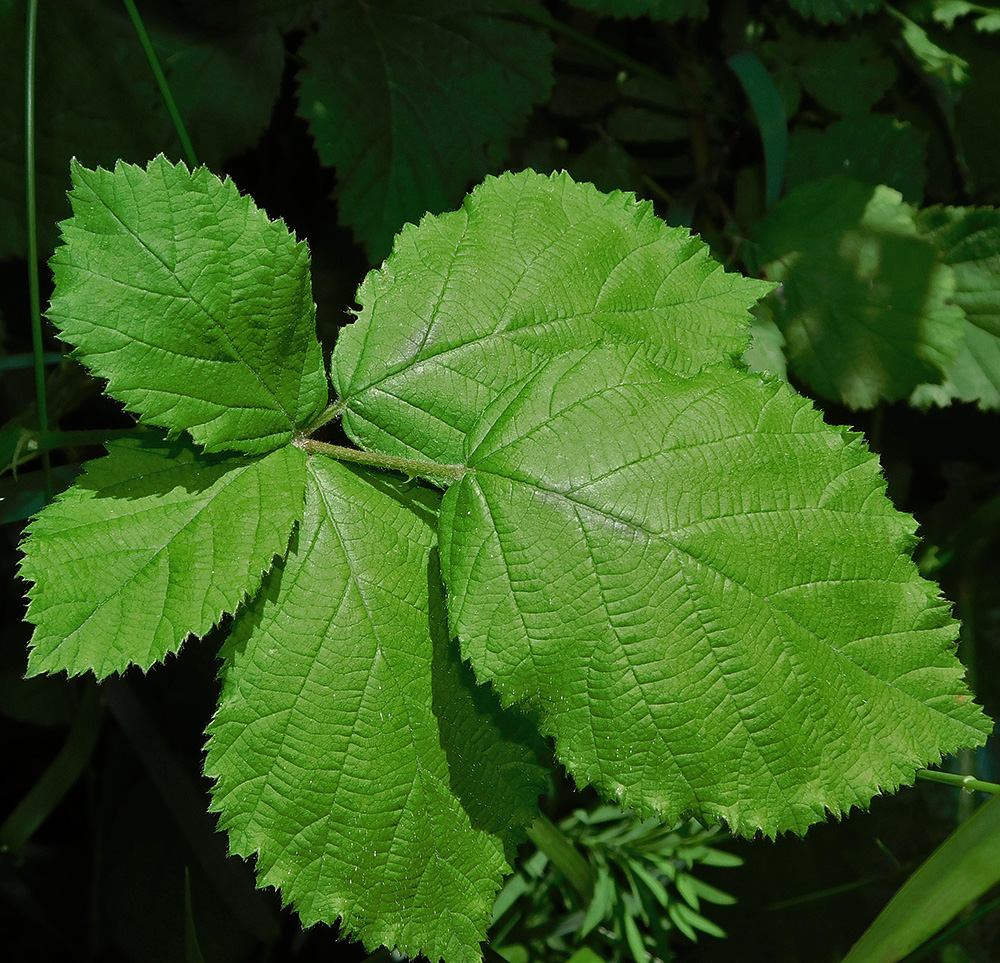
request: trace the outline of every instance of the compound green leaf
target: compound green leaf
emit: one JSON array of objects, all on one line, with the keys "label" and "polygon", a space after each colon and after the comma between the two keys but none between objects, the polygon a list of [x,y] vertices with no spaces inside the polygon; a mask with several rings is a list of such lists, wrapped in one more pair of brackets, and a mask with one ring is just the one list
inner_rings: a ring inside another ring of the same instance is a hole
[{"label": "compound green leaf", "polygon": [[290,446],[253,460],[200,454],[187,443],[129,439],[108,443],[109,456],[88,463],[86,473],[28,524],[21,575],[30,580],[28,618],[35,626],[27,675],[65,670],[71,675],[92,671],[98,679],[136,664],[145,670],[179,648],[189,634],[200,636],[254,593],[275,555],[283,553],[295,522],[301,517],[306,455]]},{"label": "compound green leaf", "polygon": [[119,162],[113,172],[72,165],[74,217],[62,224],[64,242],[52,259],[56,287],[48,315],[92,372],[109,380],[108,392],[148,422],[174,434],[187,430],[208,452],[233,449],[257,455],[283,446],[325,406],[326,392],[322,353],[316,337],[307,248],[279,221],[272,221],[228,180],[221,181],[204,167],[190,172],[160,156],[143,168]]},{"label": "compound green leaf", "polygon": [[801,831],[811,824],[911,780],[916,769],[963,745],[985,740],[991,725],[970,699],[954,649],[956,627],[935,585],[921,579],[910,557],[915,523],[888,502],[877,460],[858,439],[826,425],[810,404],[779,383],[721,366],[684,379],[652,368],[634,349],[596,347],[558,357],[493,402],[467,441],[468,474],[444,494],[440,520],[441,553],[451,625],[481,681],[489,680],[508,702],[522,701],[538,712],[542,731],[555,736],[557,753],[581,783],[589,782],[641,813],[659,812],[668,822],[690,811],[724,819],[739,833]]},{"label": "compound green leaf", "polygon": [[306,925],[342,917],[342,928],[373,949],[382,944],[450,963],[480,963],[480,943],[521,828],[537,815],[537,795],[543,785],[524,722],[501,707],[489,690],[476,689],[448,634],[436,557],[434,518],[437,496],[403,491],[319,457],[309,463],[305,515],[287,558],[268,575],[259,598],[239,616],[226,652],[220,707],[210,726],[206,773],[216,781],[212,804],[236,854],[257,854],[258,885],[276,885]]},{"label": "compound green leaf", "polygon": [[922,386],[916,390],[912,400],[918,404],[947,404],[954,399],[977,402],[983,408],[1000,409],[1000,252],[1000,210],[992,208],[935,208],[919,211],[917,226],[938,248],[941,258],[955,273],[955,289],[951,299],[965,312],[964,337],[959,344],[957,356],[950,366],[944,384]]},{"label": "compound green leaf", "polygon": [[656,218],[652,205],[621,192],[606,195],[563,174],[545,176],[529,171],[489,179],[467,197],[461,209],[405,228],[383,268],[370,273],[357,293],[362,309],[356,321],[341,332],[331,363],[331,379],[344,411],[344,428],[363,448],[457,464],[464,454],[464,438],[485,406],[510,382],[526,375],[554,353],[600,341],[640,343],[655,363],[682,373],[740,356],[748,343],[747,308],[770,289],[766,283],[726,273],[699,239]]},{"label": "compound green leaf", "polygon": [[820,393],[855,407],[873,407],[880,399],[895,400],[908,396],[919,383],[940,383],[955,354],[962,334],[962,310],[949,301],[955,285],[951,269],[940,263],[934,244],[918,235],[914,210],[903,203],[898,192],[884,186],[870,186],[848,178],[834,177],[805,183],[791,192],[761,221],[757,233],[767,276],[783,284],[772,300],[776,321],[785,336],[790,370]]},{"label": "compound green leaf", "polygon": [[[458,203],[470,184],[497,167],[506,150],[506,142],[527,117],[533,103],[545,100],[551,87],[551,42],[540,26],[516,19],[511,3],[500,0],[438,0],[433,4],[415,5],[408,0],[346,1],[326,8],[319,30],[307,38],[299,52],[305,63],[299,75],[299,112],[308,120],[322,162],[337,167],[341,220],[352,227],[376,263],[388,253],[397,230],[426,213],[443,211]],[[537,9],[534,0],[521,0],[519,6]]]}]

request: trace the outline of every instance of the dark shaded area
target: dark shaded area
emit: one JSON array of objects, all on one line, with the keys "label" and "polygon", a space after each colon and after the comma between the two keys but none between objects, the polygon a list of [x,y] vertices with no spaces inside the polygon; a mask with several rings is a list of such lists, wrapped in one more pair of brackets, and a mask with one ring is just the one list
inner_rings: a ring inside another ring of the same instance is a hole
[{"label": "dark shaded area", "polygon": [[[11,960],[169,961],[185,959],[185,925],[192,923],[207,963],[367,960],[362,947],[339,939],[337,927],[304,931],[273,891],[255,892],[251,867],[226,855],[222,836],[204,844],[215,818],[206,816],[208,786],[200,771],[205,727],[215,706],[219,631],[145,674],[134,671],[106,686],[93,752],[80,761],[81,776],[18,850],[0,853],[0,958]],[[776,33],[760,3],[714,2],[709,18],[675,24],[600,19],[567,3],[548,3],[551,13],[578,33],[667,76],[658,84],[567,34],[556,34],[555,89],[510,143],[509,168],[565,169],[605,190],[630,189],[651,200],[665,220],[697,229],[727,265],[739,267],[753,223],[761,214],[762,157],[760,140],[735,79],[723,64],[751,28]],[[706,912],[730,937],[676,942],[676,960],[694,962],[838,960],[897,888],[967,812],[971,800],[945,787],[922,784],[874,801],[870,811],[812,829],[805,838],[729,842],[725,847],[747,861],[743,869],[704,869],[705,880],[739,897],[736,905]],[[1000,713],[1000,507],[1000,416],[964,404],[920,413],[902,403],[859,413],[819,399],[829,422],[856,426],[882,458],[891,498],[921,522],[918,562],[941,586],[965,624],[962,651],[980,701],[994,718]],[[285,35],[286,59],[279,97],[262,138],[224,167],[243,192],[310,242],[320,337],[329,353],[369,266],[350,228],[338,223],[335,172],[319,164],[306,123],[296,113],[297,52],[305,26]],[[92,679],[23,678],[29,629],[23,621],[25,585],[16,578],[17,546],[26,512],[5,515],[0,551],[3,576],[0,600],[0,735],[5,773],[0,783],[0,822],[13,813],[62,750]],[[998,203],[994,144],[1000,125],[983,121],[1000,75],[988,38],[960,29],[953,44],[989,82],[971,87],[958,110],[959,135],[967,124],[968,156],[956,157],[936,99],[909,62],[900,61],[900,78],[880,103],[927,136],[927,203]],[[57,420],[64,430],[130,426],[131,420],[75,368],[50,368]],[[25,261],[0,260],[0,301],[4,354],[30,352]],[[1000,958],[1000,913],[977,922],[923,959],[986,963]],[[3,372],[0,389],[3,418],[32,424],[33,379],[28,367]],[[35,462],[0,480],[5,496],[41,496],[41,472]],[[597,801],[559,782],[545,804],[552,819]],[[91,445],[57,451],[52,459],[66,485],[81,462],[103,451]],[[974,758],[978,776],[1000,782],[996,745]],[[829,120],[828,111],[806,92],[803,111],[809,125]],[[795,20],[795,29],[822,39],[838,32]],[[177,801],[193,794],[204,803],[197,816]],[[260,5],[233,4],[236,19]],[[51,282],[42,264],[43,303]]]}]

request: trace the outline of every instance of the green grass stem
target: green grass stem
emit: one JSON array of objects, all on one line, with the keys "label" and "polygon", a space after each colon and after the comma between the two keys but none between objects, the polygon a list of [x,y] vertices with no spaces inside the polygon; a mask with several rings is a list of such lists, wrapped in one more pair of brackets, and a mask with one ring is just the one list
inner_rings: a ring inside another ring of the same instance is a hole
[{"label": "green grass stem", "polygon": [[[45,357],[41,319],[38,253],[35,146],[35,78],[37,35],[38,0],[30,0],[28,8],[25,61],[25,162],[29,289],[29,294],[36,392],[39,427],[44,433],[49,428],[45,376]],[[54,488],[49,457],[45,455],[43,460],[46,496],[47,501],[53,497]]]},{"label": "green grass stem", "polygon": [[199,166],[198,159],[158,58],[145,26],[133,0],[122,0],[125,6],[147,58],[164,102],[173,123],[186,158],[191,167]]}]

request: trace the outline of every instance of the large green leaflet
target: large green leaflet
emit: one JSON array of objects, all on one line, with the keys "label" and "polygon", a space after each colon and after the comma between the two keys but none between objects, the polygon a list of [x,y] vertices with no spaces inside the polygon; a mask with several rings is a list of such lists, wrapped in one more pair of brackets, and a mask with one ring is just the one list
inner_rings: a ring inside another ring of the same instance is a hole
[{"label": "large green leaflet", "polygon": [[551,86],[551,42],[542,28],[518,18],[518,6],[537,12],[536,0],[521,0],[517,6],[503,0],[437,0],[432,4],[415,5],[407,0],[344,0],[326,7],[318,31],[308,36],[301,49],[299,112],[308,120],[322,161],[338,168],[338,198],[342,220],[352,227],[376,263],[390,251],[394,234],[408,221],[415,221],[427,211],[440,212],[456,205],[470,185],[495,168],[512,132],[523,124],[533,103],[544,100]]},{"label": "large green leaflet", "polygon": [[94,373],[109,379],[108,391],[147,422],[177,433],[185,430],[208,451],[234,449],[253,454],[266,452],[290,440],[327,402],[321,350],[317,340],[306,245],[295,241],[282,222],[273,222],[229,181],[221,182],[204,167],[192,172],[160,156],[144,169],[120,162],[113,172],[72,166],[74,217],[63,224],[64,244],[51,259],[57,288],[48,315]]},{"label": "large green leaflet", "polygon": [[89,463],[84,476],[28,525],[28,552],[20,574],[34,582],[28,616],[35,624],[28,675],[65,670],[71,675],[91,671],[100,679],[134,664],[146,669],[178,649],[188,634],[202,635],[256,591],[274,555],[284,554],[293,525],[301,516],[301,499],[289,499],[287,493],[303,488],[305,455],[291,445],[256,459],[204,456],[184,442],[165,443],[155,438],[108,443],[109,456]]},{"label": "large green leaflet", "polygon": [[[37,624],[30,670],[108,673],[151,663],[232,612],[236,628],[223,648],[223,697],[210,729],[207,770],[234,853],[256,854],[261,885],[276,885],[307,922],[342,920],[360,938],[455,963],[477,960],[494,897],[540,791],[533,730],[512,704],[525,703],[577,777],[643,811],[719,815],[740,832],[797,830],[910,780],[916,767],[985,737],[989,725],[963,688],[947,606],[909,561],[913,522],[890,507],[876,462],[859,441],[825,425],[807,401],[742,369],[747,308],[771,286],[725,273],[688,232],[668,228],[631,197],[529,172],[488,180],[458,211],[404,230],[392,258],[361,287],[359,319],[341,335],[330,371],[347,431],[366,449],[453,463],[462,476],[440,497],[300,450],[326,399],[304,247],[214,175],[156,159],[146,169],[74,170],[74,208],[57,261],[53,317],[84,359],[141,418],[212,448],[145,434],[119,444],[31,523],[22,571],[33,583],[29,616]],[[435,465],[411,466],[433,479]]]},{"label": "large green leaflet", "polygon": [[576,184],[567,174],[545,176],[530,171],[488,179],[468,197],[460,210],[403,229],[384,268],[369,274],[357,294],[362,310],[356,322],[340,334],[331,364],[331,382],[344,409],[344,427],[361,447],[451,463],[461,460],[465,436],[484,407],[507,386],[556,353],[596,341],[641,342],[652,361],[673,372],[693,373],[706,364],[741,355],[748,343],[747,310],[770,286],[726,272],[712,259],[706,245],[683,228],[670,228],[655,216],[652,205],[620,191],[606,196],[588,184]]},{"label": "large green leaflet", "polygon": [[342,917],[347,930],[371,946],[398,946],[410,955],[474,963],[503,876],[510,872],[511,828],[531,822],[541,785],[530,742],[519,741],[517,718],[507,718],[504,731],[486,693],[473,693],[450,646],[436,570],[433,514],[413,498],[402,497],[335,463],[316,458],[310,463],[304,519],[288,558],[269,575],[259,599],[239,618],[230,643],[219,710],[211,725],[206,773],[216,779],[213,807],[228,830],[233,851],[248,856],[256,851],[259,884],[280,886],[285,899],[294,903],[305,925]]},{"label": "large green leaflet", "polygon": [[673,820],[691,809],[724,819],[738,832],[802,830],[825,815],[865,803],[881,786],[894,788],[938,754],[986,735],[978,709],[970,704],[951,646],[956,628],[934,585],[921,580],[908,556],[915,524],[890,506],[875,458],[860,442],[826,426],[810,404],[785,388],[730,369],[708,370],[690,379],[664,375],[628,351],[598,348],[557,357],[494,403],[468,438],[468,475],[446,491],[441,516],[442,556],[452,627],[480,676],[491,680],[508,700],[529,699],[571,771],[644,814],[654,810]]}]

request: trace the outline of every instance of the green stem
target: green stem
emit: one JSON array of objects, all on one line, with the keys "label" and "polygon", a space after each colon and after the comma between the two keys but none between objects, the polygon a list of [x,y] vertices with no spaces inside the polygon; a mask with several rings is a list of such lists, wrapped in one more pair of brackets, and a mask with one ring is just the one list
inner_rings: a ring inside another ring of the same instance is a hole
[{"label": "green stem", "polygon": [[896,873],[883,873],[878,875],[870,876],[854,881],[771,903],[764,906],[765,912],[781,911],[807,904],[827,900],[842,895],[857,891],[876,884],[883,884],[895,878]]},{"label": "green stem", "polygon": [[173,123],[187,160],[192,167],[197,167],[199,163],[193,146],[191,142],[154,48],[133,0],[122,0],[125,6],[147,58],[164,102]]},{"label": "green stem", "polygon": [[593,896],[595,881],[593,870],[588,862],[568,837],[560,829],[544,816],[540,814],[527,831],[527,835],[536,846],[549,857],[556,868],[560,870],[584,901],[589,902]]},{"label": "green stem", "polygon": [[340,417],[348,407],[346,402],[340,401],[329,404],[304,430],[303,435],[310,436],[330,422]]},{"label": "green stem", "polygon": [[342,461],[350,462],[383,469],[401,471],[412,477],[420,477],[438,479],[459,480],[471,470],[463,465],[444,464],[421,461],[360,450],[322,442],[309,438],[303,438],[296,442],[299,448],[309,454],[320,454]]},{"label": "green stem", "polygon": [[[41,321],[37,226],[35,151],[35,78],[38,0],[30,0],[26,36],[25,71],[25,162],[29,287],[29,292],[37,409],[40,430],[47,431],[49,426],[45,376],[45,356]],[[50,460],[46,454],[43,460],[46,501],[52,500],[54,490]]]},{"label": "green stem", "polygon": [[995,795],[1000,794],[1000,784],[993,783],[980,780],[970,775],[954,774],[923,769],[916,772],[916,777],[922,780],[943,784],[971,791],[980,791]]}]

